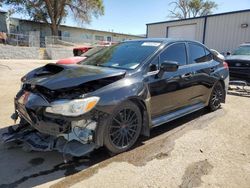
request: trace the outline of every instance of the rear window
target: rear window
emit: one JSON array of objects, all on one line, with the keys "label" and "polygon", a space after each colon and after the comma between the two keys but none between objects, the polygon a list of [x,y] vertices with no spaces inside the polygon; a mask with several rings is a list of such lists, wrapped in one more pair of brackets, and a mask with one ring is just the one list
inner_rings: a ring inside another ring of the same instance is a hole
[{"label": "rear window", "polygon": [[189,49],[190,63],[201,63],[209,61],[212,59],[212,55],[207,49],[205,52],[205,48],[199,45],[191,43],[189,43]]},{"label": "rear window", "polygon": [[186,48],[184,43],[178,43],[170,46],[164,51],[162,52],[160,56],[160,60],[161,62],[166,61],[173,61],[177,62],[180,66],[182,65],[186,65],[187,58],[186,53]]}]

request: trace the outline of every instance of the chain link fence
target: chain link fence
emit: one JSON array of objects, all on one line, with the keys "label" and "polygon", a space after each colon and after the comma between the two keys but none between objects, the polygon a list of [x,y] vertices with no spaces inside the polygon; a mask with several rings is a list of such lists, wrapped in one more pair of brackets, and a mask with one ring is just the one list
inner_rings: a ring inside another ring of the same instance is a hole
[{"label": "chain link fence", "polygon": [[5,45],[17,46],[26,47],[40,47],[40,39],[36,32],[31,32],[28,34],[9,33],[5,33],[1,32],[0,37],[0,42]]},{"label": "chain link fence", "polygon": [[41,37],[39,31],[30,31],[30,32],[23,34],[25,33],[8,33],[8,34],[0,32],[0,44],[2,43],[6,45],[16,46],[31,47],[53,48],[62,48],[73,47],[82,46],[87,45],[85,46],[94,45],[106,45],[124,40],[125,39],[117,38],[112,38],[112,43],[111,41],[107,41],[103,39],[91,38],[72,37],[58,36],[49,36]]},{"label": "chain link fence", "polygon": [[89,39],[85,38],[75,37],[55,36],[46,36],[45,39],[45,47],[48,48],[66,47],[84,46],[85,44],[86,46],[93,45],[106,45],[122,41],[123,39],[118,38],[114,38],[111,43],[111,41],[107,41],[102,39],[98,40],[94,38]]}]

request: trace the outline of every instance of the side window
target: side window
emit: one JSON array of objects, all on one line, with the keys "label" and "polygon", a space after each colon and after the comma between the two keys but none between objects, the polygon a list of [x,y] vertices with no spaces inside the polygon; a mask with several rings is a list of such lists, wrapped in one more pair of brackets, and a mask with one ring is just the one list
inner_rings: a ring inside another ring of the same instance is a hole
[{"label": "side window", "polygon": [[148,72],[150,72],[157,71],[159,68],[159,57],[158,57],[154,59],[153,59],[150,64],[149,67]]},{"label": "side window", "polygon": [[[190,63],[202,63],[208,61],[209,61],[210,52],[208,50],[206,53],[204,47],[201,46],[196,44],[189,43],[189,51]],[[209,54],[206,54],[207,53]]]},{"label": "side window", "polygon": [[206,61],[211,61],[213,58],[213,56],[211,52],[206,49],[205,48],[206,58],[207,58]]},{"label": "side window", "polygon": [[186,51],[186,47],[184,43],[177,43],[179,44],[174,44],[170,46],[164,51],[160,54],[160,62],[169,61],[174,61],[178,62],[180,66],[182,65],[186,65],[187,59]]}]

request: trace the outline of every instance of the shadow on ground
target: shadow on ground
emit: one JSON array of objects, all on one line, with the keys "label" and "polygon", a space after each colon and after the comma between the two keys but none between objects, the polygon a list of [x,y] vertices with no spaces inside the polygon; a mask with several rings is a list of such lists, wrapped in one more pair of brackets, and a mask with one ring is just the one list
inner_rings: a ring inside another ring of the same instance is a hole
[{"label": "shadow on ground", "polygon": [[[0,148],[1,157],[0,155],[0,188],[8,187],[33,187],[68,176],[76,173],[108,159],[113,159],[105,148],[101,148],[93,152],[87,157],[73,158],[72,160],[65,164],[63,160],[62,154],[55,152],[26,152],[19,148],[6,148],[1,143]],[[165,124],[155,128],[151,130],[151,134],[150,138],[141,137],[134,148],[132,150],[145,144],[144,142],[152,139],[166,132],[168,132],[186,123],[195,119],[200,116],[207,114],[209,112],[205,109],[204,109],[174,121]],[[0,134],[6,131],[7,128],[0,130]]]}]

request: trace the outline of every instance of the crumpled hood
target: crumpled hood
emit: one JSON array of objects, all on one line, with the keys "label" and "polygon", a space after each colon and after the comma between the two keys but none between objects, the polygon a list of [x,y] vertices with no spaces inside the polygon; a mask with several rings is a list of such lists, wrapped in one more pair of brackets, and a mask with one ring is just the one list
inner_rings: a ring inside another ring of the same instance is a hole
[{"label": "crumpled hood", "polygon": [[86,65],[70,65],[64,66],[66,65],[47,64],[47,65],[41,68],[35,70],[27,74],[27,79],[26,83],[33,85],[37,85],[45,87],[51,90],[55,90],[67,88],[76,87],[80,85],[88,82],[105,78],[107,78],[125,75],[126,71],[112,68],[101,67]]},{"label": "crumpled hood", "polygon": [[230,55],[232,56],[228,56],[227,55],[226,60],[243,60],[250,61],[250,55]]}]

